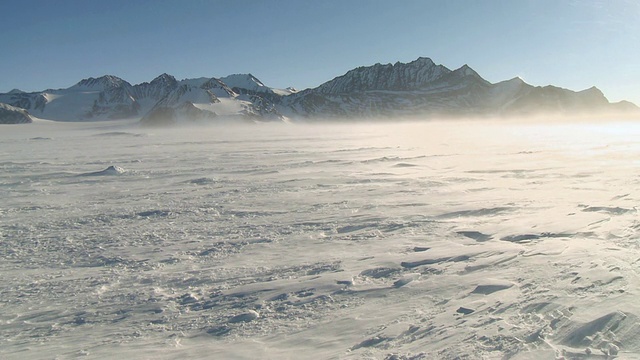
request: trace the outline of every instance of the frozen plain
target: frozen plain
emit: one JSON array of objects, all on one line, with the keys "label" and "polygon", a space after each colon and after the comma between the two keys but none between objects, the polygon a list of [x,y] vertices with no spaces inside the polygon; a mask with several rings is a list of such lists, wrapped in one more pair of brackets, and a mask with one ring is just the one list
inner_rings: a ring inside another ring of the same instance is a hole
[{"label": "frozen plain", "polygon": [[640,124],[631,122],[516,123],[512,122],[436,122],[388,125],[265,125],[162,130],[141,128],[131,123],[38,123],[0,128],[0,358],[8,359],[136,358],[143,359],[211,358],[228,359],[364,359],[560,359],[640,358],[640,224],[637,211],[640,182]]}]

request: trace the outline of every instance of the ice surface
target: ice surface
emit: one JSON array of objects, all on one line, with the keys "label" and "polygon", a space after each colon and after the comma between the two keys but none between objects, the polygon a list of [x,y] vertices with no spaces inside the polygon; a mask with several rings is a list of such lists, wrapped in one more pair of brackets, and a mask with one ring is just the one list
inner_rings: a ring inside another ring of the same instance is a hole
[{"label": "ice surface", "polygon": [[245,127],[149,130],[125,122],[80,124],[37,121],[29,126],[4,128],[0,140],[0,358],[218,358],[222,359],[347,358],[413,359],[632,358],[640,357],[639,249],[638,190],[640,178],[640,125],[621,122],[546,124],[461,122],[391,125],[304,125],[267,124]]}]

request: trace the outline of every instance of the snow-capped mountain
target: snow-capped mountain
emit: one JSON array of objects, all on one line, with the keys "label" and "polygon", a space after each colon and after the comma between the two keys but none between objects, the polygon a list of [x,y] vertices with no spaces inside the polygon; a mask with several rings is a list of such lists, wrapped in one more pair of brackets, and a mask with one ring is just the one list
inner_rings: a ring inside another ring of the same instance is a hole
[{"label": "snow-capped mountain", "polygon": [[138,115],[140,107],[133,95],[133,87],[127,82],[117,77],[108,75],[98,78],[87,78],[66,89],[48,90],[33,93],[15,92],[0,95],[0,101],[26,110],[40,118],[64,121],[76,121],[99,120],[127,118]]},{"label": "snow-capped mountain", "polygon": [[420,58],[407,64],[399,63],[356,68],[313,89],[308,89],[281,99],[278,110],[289,117],[316,118],[369,118],[399,116],[458,116],[533,115],[547,112],[571,114],[596,111],[639,110],[634,104],[610,104],[601,91],[594,87],[586,90],[577,92],[552,86],[535,87],[518,78],[494,84],[487,81],[466,64],[453,71],[442,65],[436,65],[430,58]]},{"label": "snow-capped mountain", "polygon": [[[253,83],[245,83],[252,89],[246,89],[237,86],[233,88],[245,94],[236,93],[222,79],[210,78],[203,78],[183,80],[165,96],[156,103],[154,107],[140,120],[144,124],[169,124],[183,122],[205,122],[235,120],[271,121],[272,120],[280,121],[284,118],[278,113],[270,100],[263,98],[270,89],[266,87],[255,77],[248,75]],[[255,91],[256,87],[263,89],[264,93]]]},{"label": "snow-capped mountain", "polygon": [[166,96],[173,90],[178,87],[179,82],[171,75],[165,73],[153,79],[151,82],[145,82],[133,86],[135,97],[138,99],[151,99],[155,101],[159,101]]},{"label": "snow-capped mountain", "polygon": [[235,74],[220,78],[220,80],[226,84],[236,92],[242,94],[250,93],[251,94],[273,95],[286,96],[297,92],[296,88],[290,87],[283,89],[278,89],[269,87],[265,85],[252,74]]},{"label": "snow-capped mountain", "polygon": [[84,79],[79,82],[70,88],[69,90],[82,91],[89,91],[87,92],[110,90],[115,88],[128,87],[132,86],[127,82],[115,76],[110,75],[106,75],[99,78],[91,78]]},{"label": "snow-capped mountain", "polygon": [[[236,75],[229,77],[238,91],[234,92],[229,86],[219,79],[206,77],[179,81],[169,74],[162,74],[151,81],[133,85],[115,76],[107,75],[97,78],[87,78],[66,89],[51,89],[40,92],[28,93],[16,90],[0,95],[0,101],[29,111],[39,118],[63,121],[82,121],[103,120],[142,117],[145,124],[175,122],[181,120],[204,120],[234,118],[244,118],[254,120],[282,120],[283,118],[275,109],[272,98],[281,96],[279,91],[266,87],[256,78],[251,75]],[[241,82],[242,77],[253,79],[255,85]],[[242,87],[248,86],[249,90]]]},{"label": "snow-capped mountain", "polygon": [[485,99],[479,96],[490,88],[491,84],[479,76],[476,72],[466,65],[453,71],[426,58],[421,58],[408,64],[400,63],[357,68],[314,89],[308,89],[283,99],[280,110],[291,117],[364,117],[364,118],[429,114],[445,114],[458,115],[463,114],[465,109],[475,104],[484,105]]},{"label": "snow-capped mountain", "polygon": [[14,124],[31,123],[34,121],[26,110],[2,103],[0,103],[0,124]]},{"label": "snow-capped mountain", "polygon": [[227,84],[231,88],[235,88],[240,91],[245,90],[257,93],[273,93],[272,89],[266,86],[259,80],[251,74],[235,74],[220,78],[220,80]]},{"label": "snow-capped mountain", "polygon": [[388,64],[384,65],[380,64],[376,64],[368,67],[359,67],[349,71],[345,74],[325,83],[314,89],[314,91],[323,94],[331,94],[335,95],[353,93],[367,91],[406,91],[423,89],[427,87],[434,81],[440,78],[451,71],[442,65],[436,65],[431,59],[422,57],[414,61],[406,64],[398,62],[394,65]]},{"label": "snow-capped mountain", "polygon": [[551,86],[538,87],[530,85],[517,78],[493,84],[484,79],[467,64],[453,71],[424,57],[411,62],[358,67],[315,88],[298,91],[293,88],[278,89],[267,86],[252,74],[235,74],[220,78],[205,77],[179,80],[165,73],[148,82],[133,85],[122,79],[110,75],[82,80],[69,88],[30,93],[26,93],[16,89],[0,96],[0,101],[26,110],[39,118],[64,121],[88,121],[140,117],[144,124],[171,123],[194,120],[207,122],[224,120],[281,121],[287,118],[353,118],[455,116],[533,115],[547,112],[571,114],[605,111],[639,111],[636,105],[626,102],[613,104],[595,87],[578,92]]}]

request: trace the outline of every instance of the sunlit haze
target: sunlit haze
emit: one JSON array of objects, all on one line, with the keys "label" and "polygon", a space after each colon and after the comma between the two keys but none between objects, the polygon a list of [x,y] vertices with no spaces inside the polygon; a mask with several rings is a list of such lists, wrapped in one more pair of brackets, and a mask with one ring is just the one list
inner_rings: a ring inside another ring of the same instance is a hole
[{"label": "sunlit haze", "polygon": [[435,359],[640,359],[640,141],[640,106],[640,91],[640,1],[506,0],[466,1],[312,0],[179,0],[0,0],[0,274],[0,359],[352,359],[418,360]]},{"label": "sunlit haze", "polygon": [[519,76],[532,85],[554,85],[576,90],[597,86],[612,101],[629,100],[640,104],[640,21],[640,3],[636,1],[422,1],[194,1],[63,1],[3,1],[0,17],[0,35],[4,49],[0,58],[0,93],[14,88],[29,91],[68,87],[84,78],[112,74],[134,83],[149,81],[165,71],[179,79],[206,76],[219,77],[235,73],[252,73],[268,86],[280,88],[291,86],[301,89],[317,86],[355,67],[383,63],[407,62],[424,55],[453,70],[466,63],[492,83]]}]

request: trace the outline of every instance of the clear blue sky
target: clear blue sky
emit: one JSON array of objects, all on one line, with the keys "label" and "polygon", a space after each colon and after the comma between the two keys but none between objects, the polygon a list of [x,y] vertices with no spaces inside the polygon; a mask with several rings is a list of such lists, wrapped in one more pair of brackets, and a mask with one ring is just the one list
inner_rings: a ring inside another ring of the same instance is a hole
[{"label": "clear blue sky", "polygon": [[518,76],[533,85],[551,84],[579,91],[595,84],[612,101],[627,99],[640,104],[640,0],[486,0],[482,1],[434,0],[169,0],[0,0],[0,93],[16,88],[29,91],[68,87],[84,78],[112,74],[134,83],[149,81],[164,71],[178,78],[223,76],[235,73],[251,73],[271,87],[314,87],[357,66],[410,61],[424,55],[453,70],[466,63],[492,83]]}]

